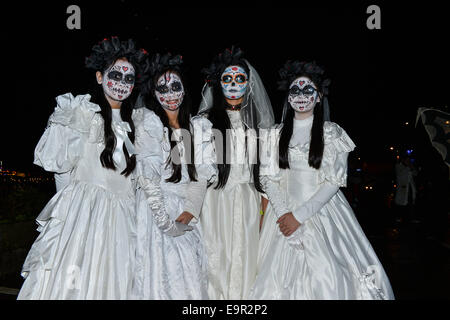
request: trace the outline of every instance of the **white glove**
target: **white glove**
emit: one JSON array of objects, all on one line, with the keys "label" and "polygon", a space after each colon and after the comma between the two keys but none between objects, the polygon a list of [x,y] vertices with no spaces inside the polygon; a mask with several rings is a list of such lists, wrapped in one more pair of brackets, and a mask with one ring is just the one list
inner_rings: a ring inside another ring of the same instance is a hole
[{"label": "white glove", "polygon": [[165,233],[171,236],[176,237],[182,235],[187,231],[191,231],[193,229],[192,227],[175,221],[171,219],[165,210],[164,201],[158,179],[150,179],[139,177],[138,182],[141,187],[144,191],[147,197],[147,202],[152,210],[153,218],[157,226]]},{"label": "white glove", "polygon": [[267,176],[261,176],[260,181],[267,196],[274,210],[276,216],[278,218],[291,211],[287,207],[284,194],[281,190],[279,184],[271,179]]},{"label": "white glove", "polygon": [[171,236],[173,237],[177,237],[185,234],[186,231],[192,231],[194,227],[175,221],[174,222],[170,228],[166,231],[165,232],[166,234]]},{"label": "white glove", "polygon": [[302,225],[300,225],[300,226],[296,231],[286,238],[289,244],[289,245],[298,250],[304,250],[302,238],[304,230],[304,226]]},{"label": "white glove", "polygon": [[316,213],[321,210],[324,205],[339,191],[339,186],[326,182],[320,186],[319,190],[308,200],[302,205],[294,210],[293,213],[294,217],[302,224]]}]

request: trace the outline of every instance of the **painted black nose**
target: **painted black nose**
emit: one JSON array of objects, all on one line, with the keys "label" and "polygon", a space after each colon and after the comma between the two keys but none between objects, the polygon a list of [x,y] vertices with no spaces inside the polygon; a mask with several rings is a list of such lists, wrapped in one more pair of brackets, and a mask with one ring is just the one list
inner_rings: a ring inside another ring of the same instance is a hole
[{"label": "painted black nose", "polygon": [[235,82],[232,82],[231,85],[232,86],[234,87],[236,84]]}]

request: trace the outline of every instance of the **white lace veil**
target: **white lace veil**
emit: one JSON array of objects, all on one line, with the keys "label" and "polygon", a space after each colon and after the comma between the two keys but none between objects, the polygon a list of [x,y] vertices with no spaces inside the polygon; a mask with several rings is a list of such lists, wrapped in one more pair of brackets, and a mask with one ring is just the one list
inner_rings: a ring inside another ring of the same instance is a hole
[{"label": "white lace veil", "polygon": [[[272,106],[262,81],[258,73],[247,60],[244,60],[250,70],[249,81],[249,85],[246,91],[240,112],[243,123],[247,128],[258,129],[262,129],[271,128],[274,124],[274,116]],[[202,90],[202,100],[199,107],[198,114],[202,114],[209,111],[213,106],[213,87],[205,83],[205,84]]]}]

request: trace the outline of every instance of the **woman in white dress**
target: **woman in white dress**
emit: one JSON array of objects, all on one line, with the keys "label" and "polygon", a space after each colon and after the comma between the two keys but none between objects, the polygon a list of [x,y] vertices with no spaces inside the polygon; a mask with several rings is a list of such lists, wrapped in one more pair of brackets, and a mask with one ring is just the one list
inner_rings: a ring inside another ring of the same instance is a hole
[{"label": "woman in white dress", "polygon": [[131,39],[126,42],[115,37],[103,41],[93,47],[93,52],[86,60],[86,66],[96,71],[98,95],[92,103],[90,94],[74,96],[70,93],[58,96],[55,110],[49,119],[48,125],[35,150],[34,163],[55,174],[57,192],[37,218],[40,234],[30,249],[22,270],[25,280],[17,299],[126,299],[130,297],[135,253],[135,192],[130,175],[135,166],[134,148],[132,142],[134,138],[132,115],[137,78],[144,67],[147,55],[145,51],[138,51]]},{"label": "woman in white dress", "polygon": [[280,71],[281,78],[280,89],[287,91],[278,148],[269,148],[265,143],[265,149],[278,150],[272,154],[272,159],[279,167],[261,176],[261,182],[270,200],[262,227],[258,261],[258,275],[249,299],[395,299],[389,280],[371,245],[359,225],[350,206],[339,188],[346,185],[348,155],[356,146],[342,128],[335,123],[328,121],[329,115],[327,99],[329,80],[324,78],[324,70],[313,62],[288,61]]},{"label": "woman in white dress", "polygon": [[[211,136],[206,136],[206,131],[210,131],[211,125],[206,118],[198,117],[190,119],[190,101],[183,79],[181,56],[162,55],[156,54],[151,61],[148,88],[143,91],[145,107],[140,109],[140,121],[136,116],[136,139],[137,165],[135,174],[137,181],[136,205],[137,219],[137,270],[135,276],[133,294],[136,299],[208,299],[207,290],[206,259],[200,225],[198,220],[208,181],[215,175],[215,169],[213,165]],[[190,134],[201,139],[194,144]],[[194,153],[202,157],[194,164]]]},{"label": "woman in white dress", "polygon": [[256,145],[257,129],[272,127],[274,120],[270,102],[258,73],[242,56],[242,50],[233,48],[220,54],[209,67],[203,70],[206,75],[206,83],[203,92],[203,99],[198,113],[208,117],[213,126],[218,174],[206,194],[200,218],[203,230],[208,259],[208,291],[210,299],[245,299],[255,278],[258,247],[261,203],[258,168],[256,158]]}]

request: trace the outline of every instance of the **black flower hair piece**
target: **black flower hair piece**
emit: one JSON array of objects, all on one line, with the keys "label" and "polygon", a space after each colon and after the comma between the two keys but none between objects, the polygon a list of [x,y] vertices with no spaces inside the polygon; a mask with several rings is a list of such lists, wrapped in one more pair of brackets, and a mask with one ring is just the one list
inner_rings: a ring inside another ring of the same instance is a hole
[{"label": "black flower hair piece", "polygon": [[179,72],[181,72],[183,62],[181,54],[174,56],[170,53],[162,55],[157,53],[151,58],[149,72],[150,77],[153,77],[159,74],[161,74],[169,70],[173,70]]},{"label": "black flower hair piece", "polygon": [[163,55],[157,53],[152,56],[149,63],[149,67],[146,73],[146,79],[148,80],[143,88],[144,93],[149,93],[154,91],[155,87],[154,78],[158,75],[162,74],[169,70],[176,71],[181,75],[183,74],[183,70],[182,66],[183,62],[181,55],[177,55],[173,56],[170,52]]},{"label": "black flower hair piece", "polygon": [[97,44],[93,46],[91,55],[85,58],[85,64],[87,68],[102,72],[119,58],[125,58],[136,68],[136,85],[138,86],[146,81],[145,75],[149,68],[148,52],[144,49],[136,49],[136,44],[131,38],[126,41],[120,41],[118,37],[114,36],[110,38],[105,38]]},{"label": "black flower hair piece", "polygon": [[214,86],[219,84],[221,76],[226,67],[232,65],[242,65],[249,73],[247,66],[243,57],[243,51],[239,48],[235,48],[233,45],[231,49],[227,49],[218,55],[214,58],[212,63],[207,67],[202,69],[201,72],[205,75],[206,81],[210,86]]},{"label": "black flower hair piece", "polygon": [[314,61],[310,62],[288,60],[285,64],[279,71],[280,79],[281,79],[278,83],[278,89],[280,90],[287,91],[291,83],[297,78],[301,76],[306,76],[312,80],[318,87],[321,92],[325,95],[328,95],[329,91],[329,87],[331,80],[325,77],[325,70]]}]

